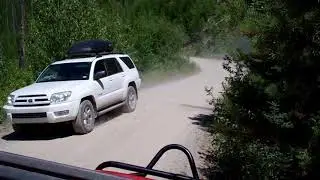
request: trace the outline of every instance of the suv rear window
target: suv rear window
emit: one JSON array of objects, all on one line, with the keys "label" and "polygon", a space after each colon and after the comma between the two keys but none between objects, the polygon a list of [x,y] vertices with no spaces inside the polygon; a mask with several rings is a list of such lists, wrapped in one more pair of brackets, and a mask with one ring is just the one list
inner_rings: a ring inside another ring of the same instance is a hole
[{"label": "suv rear window", "polygon": [[131,69],[135,68],[134,64],[133,63],[129,57],[120,57],[121,60],[126,64],[129,69]]}]

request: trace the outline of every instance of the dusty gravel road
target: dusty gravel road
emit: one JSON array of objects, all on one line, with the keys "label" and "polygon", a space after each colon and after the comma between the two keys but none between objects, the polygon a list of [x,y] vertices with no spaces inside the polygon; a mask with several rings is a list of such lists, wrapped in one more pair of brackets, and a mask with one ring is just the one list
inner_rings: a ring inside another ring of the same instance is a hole
[{"label": "dusty gravel road", "polygon": [[[89,134],[80,136],[60,133],[42,137],[17,137],[13,134],[7,133],[3,134],[0,140],[0,150],[21,154],[92,169],[103,161],[109,160],[120,161],[145,166],[151,159],[159,149],[168,144],[177,143],[185,146],[190,149],[195,158],[197,164],[200,166],[202,162],[198,154],[199,151],[203,151],[208,140],[206,132],[205,132],[189,118],[201,114],[211,113],[211,108],[206,101],[208,98],[204,90],[204,86],[214,86],[215,94],[220,91],[225,72],[222,68],[222,60],[210,59],[191,58],[201,67],[201,72],[191,76],[168,82],[158,85],[141,89],[137,108],[135,112],[128,114],[119,114],[115,112],[111,112],[100,118],[102,123],[96,126],[93,132]],[[154,167],[163,170],[191,175],[186,158],[182,155],[174,151],[169,153]]]}]

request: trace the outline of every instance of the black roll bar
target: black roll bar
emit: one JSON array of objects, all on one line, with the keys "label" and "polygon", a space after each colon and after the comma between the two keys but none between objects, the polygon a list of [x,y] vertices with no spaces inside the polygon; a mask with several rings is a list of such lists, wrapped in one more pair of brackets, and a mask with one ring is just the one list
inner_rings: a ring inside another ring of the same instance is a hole
[{"label": "black roll bar", "polygon": [[[106,168],[111,167],[127,170],[137,172],[136,175],[144,177],[148,175],[152,175],[165,178],[172,179],[179,179],[183,180],[190,179],[199,180],[199,177],[193,157],[190,151],[185,147],[181,145],[177,144],[171,144],[162,148],[154,157],[147,166],[148,167],[142,167],[114,161],[109,161],[101,163],[96,169],[97,170],[102,170]],[[191,170],[194,177],[190,177],[182,175],[170,173],[152,169],[155,165],[160,159],[163,155],[165,153],[170,150],[179,150],[181,151],[187,156]]]}]

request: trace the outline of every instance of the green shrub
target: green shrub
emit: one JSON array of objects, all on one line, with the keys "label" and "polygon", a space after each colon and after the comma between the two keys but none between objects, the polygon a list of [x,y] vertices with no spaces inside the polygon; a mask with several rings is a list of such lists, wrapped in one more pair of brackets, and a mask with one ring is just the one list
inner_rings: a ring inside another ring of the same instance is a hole
[{"label": "green shrub", "polygon": [[[301,3],[297,1],[273,1],[249,1],[247,5],[251,11],[255,11],[256,16],[245,16],[240,27],[255,32],[250,36],[254,41],[254,51],[247,53],[236,51],[230,56],[226,57],[224,67],[230,74],[224,85],[224,91],[221,98],[215,99],[211,102],[215,108],[212,117],[211,129],[214,139],[212,143],[215,148],[206,157],[210,167],[207,172],[210,179],[217,177],[227,179],[308,179],[320,177],[317,168],[320,162],[319,143],[319,99],[319,75],[320,64],[318,63],[320,46],[319,35],[320,29],[318,18],[320,14],[318,2],[312,1]],[[269,19],[271,23],[266,23],[265,19]],[[267,15],[264,20],[263,15]]]},{"label": "green shrub", "polygon": [[3,122],[4,118],[2,115],[4,114],[2,107],[6,103],[7,99],[7,96],[13,91],[17,89],[28,85],[32,83],[35,79],[31,70],[22,70],[17,67],[17,64],[13,63],[7,63],[5,68],[0,65],[0,69],[3,70],[0,79],[1,84],[0,89],[0,124]]},{"label": "green shrub", "polygon": [[[29,27],[29,31],[27,43],[27,58],[34,71],[38,71],[45,67],[51,60],[52,57],[62,58],[67,49],[76,41],[88,39],[105,39],[110,40],[114,43],[117,50],[126,52],[133,56],[138,66],[143,70],[148,69],[155,65],[161,66],[169,61],[165,60],[169,57],[173,56],[179,52],[183,44],[185,36],[182,28],[171,23],[160,16],[152,16],[142,15],[135,18],[131,21],[126,21],[125,12],[120,18],[118,12],[105,9],[110,7],[106,6],[102,6],[96,1],[83,1],[76,0],[72,1],[57,1],[54,3],[47,1],[31,1],[32,12],[28,21]],[[113,5],[120,12],[124,5]]]}]

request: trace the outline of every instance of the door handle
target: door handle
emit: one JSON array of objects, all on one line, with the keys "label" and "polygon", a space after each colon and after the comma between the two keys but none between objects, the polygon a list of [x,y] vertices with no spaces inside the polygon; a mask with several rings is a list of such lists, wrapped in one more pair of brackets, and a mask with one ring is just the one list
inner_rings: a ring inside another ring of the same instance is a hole
[{"label": "door handle", "polygon": [[111,81],[113,81],[113,79],[108,80]]}]

